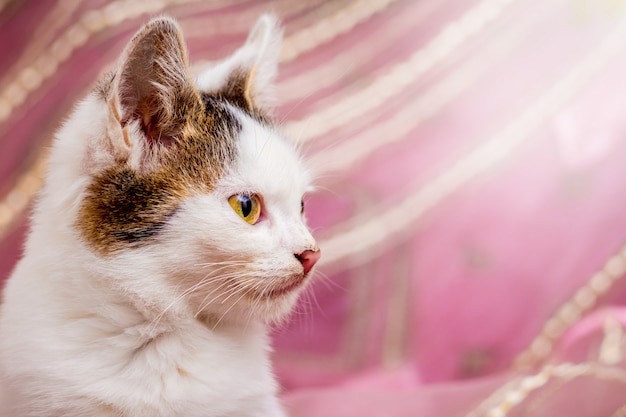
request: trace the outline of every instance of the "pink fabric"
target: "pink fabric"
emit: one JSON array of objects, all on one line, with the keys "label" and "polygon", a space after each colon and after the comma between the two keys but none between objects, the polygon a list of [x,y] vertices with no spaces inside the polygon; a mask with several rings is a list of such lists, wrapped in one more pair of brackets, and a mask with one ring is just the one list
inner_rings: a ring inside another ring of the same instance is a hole
[{"label": "pink fabric", "polygon": [[[524,391],[524,377],[529,380],[528,375],[498,374],[475,379],[444,383],[424,384],[416,380],[414,370],[405,367],[392,372],[380,370],[356,376],[350,381],[330,387],[302,389],[288,393],[284,399],[295,416],[359,416],[363,415],[382,416],[406,416],[425,415],[448,416],[484,415],[537,416],[561,415],[587,417],[622,415],[626,398],[626,374],[623,367],[626,362],[623,356],[619,361],[620,367],[595,364],[583,372],[577,372],[576,365],[587,361],[590,352],[597,350],[602,339],[602,328],[607,316],[620,322],[619,326],[626,326],[626,309],[617,309],[607,309],[584,320],[567,334],[542,372],[548,375],[545,382],[534,390]],[[515,398],[515,394],[524,398],[520,403],[506,406],[507,400]],[[563,373],[548,373],[551,366],[557,368],[561,365]],[[499,406],[509,414],[497,414]],[[622,355],[624,354],[622,338]]]},{"label": "pink fabric", "polygon": [[[319,191],[306,200],[307,214],[323,249],[317,278],[290,321],[275,330],[275,365],[292,416],[608,416],[626,415],[626,343],[621,335],[626,326],[626,286],[620,264],[626,236],[626,84],[626,8],[616,2],[550,0],[292,1],[182,1],[128,15],[130,8],[107,9],[107,0],[85,0],[76,2],[0,1],[0,107],[0,278],[7,276],[19,254],[27,216],[19,201],[33,199],[24,182],[58,124],[99,73],[116,58],[131,33],[152,14],[174,14],[187,33],[191,61],[215,58],[234,50],[260,12],[275,10],[285,23],[285,48],[277,88],[279,121],[298,139],[319,177]],[[105,16],[106,26],[93,31],[47,74],[38,88],[28,89],[28,69],[42,57],[48,56],[64,33],[87,16]],[[608,287],[588,284],[597,271],[616,271]],[[3,106],[23,93],[24,101],[11,106],[9,118],[2,119]],[[585,310],[583,296],[573,297],[582,287],[596,295]],[[524,351],[528,367],[512,366]]]}]

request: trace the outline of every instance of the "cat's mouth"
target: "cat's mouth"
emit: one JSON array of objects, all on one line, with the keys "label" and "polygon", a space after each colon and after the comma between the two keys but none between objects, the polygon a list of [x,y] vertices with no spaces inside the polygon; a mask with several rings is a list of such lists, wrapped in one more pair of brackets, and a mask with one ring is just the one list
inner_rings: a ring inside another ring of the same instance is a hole
[{"label": "cat's mouth", "polygon": [[301,274],[292,276],[287,280],[280,284],[271,286],[271,288],[264,290],[258,291],[257,295],[266,298],[276,298],[281,296],[286,295],[303,286],[307,279],[308,275]]}]

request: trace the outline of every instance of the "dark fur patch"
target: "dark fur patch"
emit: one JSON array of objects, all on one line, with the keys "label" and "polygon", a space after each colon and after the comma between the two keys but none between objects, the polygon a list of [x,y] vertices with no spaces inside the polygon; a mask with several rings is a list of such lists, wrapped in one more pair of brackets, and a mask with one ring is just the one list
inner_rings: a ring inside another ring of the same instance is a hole
[{"label": "dark fur patch", "polygon": [[101,252],[109,252],[103,248],[115,248],[119,243],[138,244],[150,237],[156,236],[167,220],[174,212],[178,203],[175,197],[177,193],[163,175],[142,176],[126,167],[114,167],[100,174],[89,186],[82,208],[81,225],[85,234],[91,242],[96,243]]},{"label": "dark fur patch", "polygon": [[82,204],[77,226],[81,234],[94,250],[105,255],[130,247],[140,247],[157,239],[169,220],[175,213],[182,200],[196,193],[212,192],[217,181],[227,170],[236,158],[237,151],[236,142],[241,126],[235,115],[221,102],[208,98],[203,98],[204,103],[191,111],[189,106],[183,107],[187,113],[178,115],[185,121],[174,134],[176,139],[166,146],[156,145],[159,160],[157,168],[145,172],[131,169],[128,162],[124,161],[94,176],[86,191]]},{"label": "dark fur patch", "polygon": [[234,106],[242,110],[256,120],[266,124],[270,123],[271,119],[267,113],[255,105],[251,97],[247,97],[246,90],[246,85],[250,74],[242,70],[235,70],[230,75],[222,87],[216,91],[209,94],[220,100],[225,101]]}]

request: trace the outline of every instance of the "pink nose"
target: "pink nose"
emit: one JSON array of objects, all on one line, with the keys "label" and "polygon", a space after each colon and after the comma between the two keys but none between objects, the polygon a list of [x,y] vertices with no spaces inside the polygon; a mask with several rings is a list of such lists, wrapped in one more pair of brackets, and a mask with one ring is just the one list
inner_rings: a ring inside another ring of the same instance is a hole
[{"label": "pink nose", "polygon": [[321,253],[319,249],[315,251],[311,250],[307,250],[299,254],[294,255],[301,263],[303,267],[303,271],[304,275],[307,275],[317,262],[320,259]]}]

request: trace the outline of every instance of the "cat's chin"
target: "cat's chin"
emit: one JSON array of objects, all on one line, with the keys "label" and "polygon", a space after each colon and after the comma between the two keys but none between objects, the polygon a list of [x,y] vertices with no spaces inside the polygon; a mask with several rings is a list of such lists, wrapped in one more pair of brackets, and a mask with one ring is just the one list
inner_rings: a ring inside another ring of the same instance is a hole
[{"label": "cat's chin", "polygon": [[269,324],[282,322],[289,314],[293,310],[301,291],[305,288],[308,283],[309,275],[298,274],[292,276],[288,279],[248,294],[249,303],[254,310],[254,315],[263,321]]},{"label": "cat's chin", "polygon": [[304,283],[291,287],[267,296],[267,303],[264,303],[266,308],[262,309],[257,312],[264,322],[271,324],[279,324],[283,322],[287,319],[294,308],[301,293],[306,287]]},{"label": "cat's chin", "polygon": [[259,299],[274,300],[285,297],[297,292],[307,284],[308,279],[308,275],[296,274],[289,277],[289,279],[255,291],[250,294],[250,297],[254,299]]},{"label": "cat's chin", "polygon": [[288,318],[294,307],[298,298],[300,291],[297,289],[289,291],[271,300],[273,301],[266,304],[264,308],[258,309],[256,313],[261,320],[267,324],[279,324],[284,322]]},{"label": "cat's chin", "polygon": [[215,311],[206,311],[196,315],[196,319],[203,323],[210,329],[216,329],[223,326],[241,326],[247,328],[251,321],[256,321],[270,325],[279,324],[288,318],[296,303],[299,295],[298,289],[293,289],[271,299],[267,298],[263,300],[256,299],[255,301],[250,300],[248,306],[242,305],[227,312]]}]

